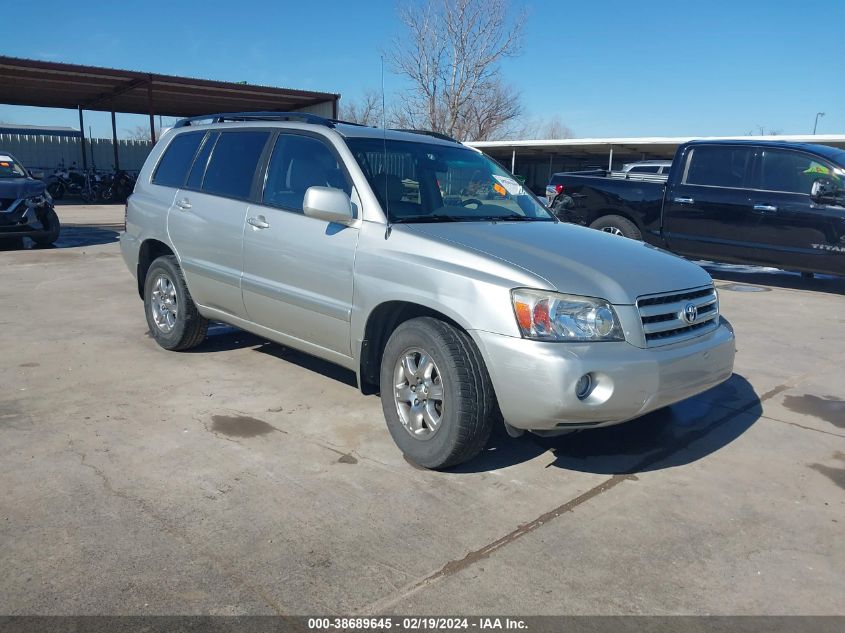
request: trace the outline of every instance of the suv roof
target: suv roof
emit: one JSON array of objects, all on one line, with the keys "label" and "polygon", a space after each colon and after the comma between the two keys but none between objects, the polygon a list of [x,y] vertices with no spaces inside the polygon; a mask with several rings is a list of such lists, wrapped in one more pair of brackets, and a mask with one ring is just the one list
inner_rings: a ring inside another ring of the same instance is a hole
[{"label": "suv roof", "polygon": [[[273,123],[297,123],[331,128],[343,136],[349,138],[384,138],[392,140],[404,140],[414,142],[428,142],[436,144],[461,144],[460,142],[444,134],[427,130],[407,129],[386,129],[368,126],[335,119],[330,119],[309,113],[299,112],[241,112],[239,113],[219,113],[185,118],[177,121],[173,128],[193,127],[204,121],[209,122],[203,125],[258,123],[262,124]],[[426,136],[425,140],[419,137]]]}]

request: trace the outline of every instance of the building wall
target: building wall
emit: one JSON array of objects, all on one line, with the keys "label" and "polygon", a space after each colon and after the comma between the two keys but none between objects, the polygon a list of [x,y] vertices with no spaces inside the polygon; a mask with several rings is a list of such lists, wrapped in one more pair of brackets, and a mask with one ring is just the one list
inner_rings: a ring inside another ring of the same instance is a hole
[{"label": "building wall", "polygon": [[[75,167],[81,170],[83,165],[79,138],[67,135],[0,133],[0,151],[10,152],[28,168],[48,175],[57,169]],[[141,168],[152,147],[151,141],[141,140],[118,140],[119,160],[120,168],[129,172],[137,173]],[[86,139],[85,143],[89,168],[94,167],[100,171],[112,171],[114,167],[113,143],[111,139],[96,139]],[[327,101],[299,110],[328,118],[333,118],[333,101]]]},{"label": "building wall", "polygon": [[[15,134],[0,134],[0,151],[6,151],[12,154],[31,170],[42,171],[48,175],[59,168],[82,167],[82,158],[79,139],[66,136]],[[140,170],[151,148],[150,141],[118,140],[120,168],[130,172],[136,172]],[[89,167],[93,166],[102,171],[112,171],[114,167],[113,143],[111,139],[86,139],[86,148]]]}]

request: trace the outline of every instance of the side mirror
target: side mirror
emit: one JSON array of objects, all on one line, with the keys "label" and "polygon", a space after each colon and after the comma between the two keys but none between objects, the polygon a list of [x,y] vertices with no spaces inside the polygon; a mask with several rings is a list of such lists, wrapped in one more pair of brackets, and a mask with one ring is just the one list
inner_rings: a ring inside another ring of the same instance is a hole
[{"label": "side mirror", "polygon": [[306,216],[337,224],[350,225],[354,220],[352,205],[350,198],[345,192],[339,189],[321,186],[311,186],[306,191],[303,203],[303,209]]},{"label": "side mirror", "polygon": [[811,186],[810,197],[813,202],[820,203],[835,202],[837,194],[837,189],[831,180],[819,178],[813,181]]}]

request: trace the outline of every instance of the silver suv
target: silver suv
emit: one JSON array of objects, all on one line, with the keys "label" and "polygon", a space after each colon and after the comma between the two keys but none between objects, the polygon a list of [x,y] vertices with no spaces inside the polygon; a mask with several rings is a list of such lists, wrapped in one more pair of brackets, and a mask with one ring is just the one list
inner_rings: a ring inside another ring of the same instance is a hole
[{"label": "silver suv", "polygon": [[734,357],[734,332],[722,317],[712,280],[701,267],[648,245],[557,221],[512,175],[478,151],[439,135],[356,126],[302,114],[260,113],[183,120],[163,136],[146,161],[128,204],[121,251],[137,282],[152,337],[165,349],[184,350],[202,343],[210,320],[224,322],[354,370],[363,393],[380,393],[388,430],[408,459],[428,468],[443,468],[468,460],[484,448],[494,424],[503,424],[512,436],[527,430],[548,434],[621,423],[707,390],[731,376]]}]

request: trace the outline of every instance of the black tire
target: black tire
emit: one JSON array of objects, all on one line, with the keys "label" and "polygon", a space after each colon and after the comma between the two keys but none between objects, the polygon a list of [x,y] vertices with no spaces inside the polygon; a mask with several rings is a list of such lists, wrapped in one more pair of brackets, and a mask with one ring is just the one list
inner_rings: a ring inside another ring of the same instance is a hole
[{"label": "black tire", "polygon": [[[471,338],[464,332],[442,321],[428,317],[410,319],[403,323],[391,334],[382,357],[380,377],[382,407],[389,432],[400,449],[411,462],[430,469],[442,469],[462,463],[475,457],[486,445],[497,416],[498,409],[489,376],[480,353]],[[439,374],[443,397],[440,422],[435,432],[427,439],[416,438],[402,423],[395,393],[395,374],[397,363],[408,351],[414,349],[422,350],[431,357]]]},{"label": "black tire", "polygon": [[[144,288],[144,307],[148,325],[151,335],[162,348],[173,351],[181,351],[196,347],[205,339],[209,323],[207,319],[200,315],[187,287],[182,271],[175,256],[167,255],[154,260],[147,272]],[[159,278],[165,278],[171,283],[175,292],[176,306],[174,322],[171,329],[167,330],[158,324],[153,316],[154,291]]]},{"label": "black tire", "polygon": [[622,216],[616,215],[607,215],[599,218],[590,224],[591,228],[623,236],[630,239],[638,240],[642,240],[642,234],[638,227],[628,219]]},{"label": "black tire", "polygon": [[59,236],[61,228],[60,221],[57,214],[53,208],[49,207],[38,211],[37,214],[38,220],[41,222],[44,233],[31,237],[32,241],[37,245],[41,247],[49,246],[55,243]]},{"label": "black tire", "polygon": [[80,193],[80,196],[83,202],[87,204],[91,204],[97,202],[99,197],[99,193],[97,189],[93,186],[89,188],[83,188]]},{"label": "black tire", "polygon": [[48,184],[46,188],[51,197],[55,200],[60,200],[65,196],[66,190],[64,184],[59,181],[55,181]]}]

